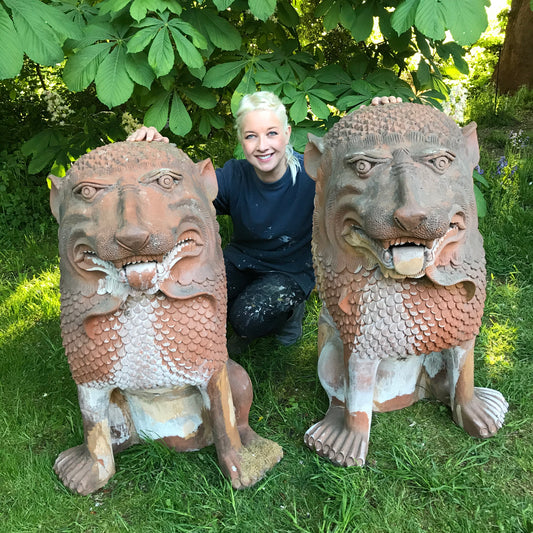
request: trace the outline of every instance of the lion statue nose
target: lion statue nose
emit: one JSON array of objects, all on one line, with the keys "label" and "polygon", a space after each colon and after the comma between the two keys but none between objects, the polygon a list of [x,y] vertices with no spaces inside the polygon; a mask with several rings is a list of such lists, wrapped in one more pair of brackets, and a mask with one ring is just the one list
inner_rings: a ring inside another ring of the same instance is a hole
[{"label": "lion statue nose", "polygon": [[148,242],[150,234],[147,230],[136,225],[126,225],[126,226],[117,231],[115,235],[116,240],[119,244],[121,246],[131,252],[140,252]]},{"label": "lion statue nose", "polygon": [[397,226],[403,230],[410,232],[415,230],[427,220],[427,213],[421,208],[406,206],[404,206],[397,209],[394,213],[394,221]]}]

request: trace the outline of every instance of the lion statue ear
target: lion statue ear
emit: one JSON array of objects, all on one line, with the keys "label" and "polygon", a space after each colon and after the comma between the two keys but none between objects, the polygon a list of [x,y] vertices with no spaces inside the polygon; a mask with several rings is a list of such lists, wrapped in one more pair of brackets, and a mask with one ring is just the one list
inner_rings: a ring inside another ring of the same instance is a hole
[{"label": "lion statue ear", "polygon": [[308,137],[308,142],[305,148],[304,155],[304,166],[307,173],[312,179],[316,181],[318,174],[318,170],[320,166],[322,157],[324,150],[323,140],[309,132]]},{"label": "lion statue ear", "polygon": [[53,215],[57,222],[59,222],[60,198],[60,190],[63,184],[63,179],[51,174],[47,177],[50,182],[50,205],[51,211]]},{"label": "lion statue ear", "polygon": [[471,122],[465,126],[461,129],[465,144],[468,159],[474,168],[478,164],[480,155],[477,134],[477,125],[475,122]]},{"label": "lion statue ear", "polygon": [[218,193],[218,185],[216,177],[216,173],[211,159],[208,158],[197,163],[196,166],[198,167],[202,181],[209,199],[209,200],[213,201],[216,197]]}]

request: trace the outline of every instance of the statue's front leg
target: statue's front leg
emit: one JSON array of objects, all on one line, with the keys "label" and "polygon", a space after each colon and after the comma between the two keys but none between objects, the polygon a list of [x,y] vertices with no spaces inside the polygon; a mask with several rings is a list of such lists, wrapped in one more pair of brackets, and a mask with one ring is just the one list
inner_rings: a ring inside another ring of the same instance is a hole
[{"label": "statue's front leg", "polygon": [[502,394],[498,391],[486,388],[474,387],[474,352],[475,338],[449,350],[449,356],[446,361],[449,376],[450,390],[450,400],[454,421],[468,433],[473,436],[485,438],[493,436],[502,426],[508,405]]},{"label": "statue's front leg", "polygon": [[[342,466],[363,465],[367,454],[376,376],[379,360],[361,359],[354,354],[345,355],[344,372],[344,395],[331,396],[331,403],[324,419],[316,424],[308,430],[305,436],[305,442],[321,455]],[[331,359],[331,364],[338,360],[337,356]]]},{"label": "statue's front leg", "polygon": [[366,460],[371,425],[373,401],[376,379],[376,375],[380,360],[362,359],[352,353],[348,358],[347,366],[345,425],[348,434],[345,439],[339,438],[337,457],[341,458],[334,461],[347,465],[356,464],[362,466]]},{"label": "statue's front leg", "polygon": [[54,465],[54,470],[63,483],[73,491],[85,495],[92,493],[105,485],[115,472],[115,466],[112,448],[108,415],[109,402],[112,389],[97,389],[82,385],[78,385],[78,395],[84,429],[84,444],[68,449],[59,455]]}]

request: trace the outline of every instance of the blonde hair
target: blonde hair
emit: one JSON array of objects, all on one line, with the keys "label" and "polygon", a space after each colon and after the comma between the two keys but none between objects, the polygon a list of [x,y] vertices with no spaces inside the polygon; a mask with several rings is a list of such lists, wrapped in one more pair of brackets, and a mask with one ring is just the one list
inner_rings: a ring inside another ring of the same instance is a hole
[{"label": "blonde hair", "polygon": [[[249,112],[258,110],[271,111],[277,116],[284,132],[289,127],[286,109],[282,102],[274,93],[266,91],[259,91],[255,93],[243,96],[236,114],[235,127],[239,141],[242,142],[243,138],[243,133],[242,129],[244,118]],[[285,150],[287,164],[290,170],[293,184],[295,183],[297,172],[302,168],[299,160],[296,156],[293,148],[291,144],[287,143]]]}]

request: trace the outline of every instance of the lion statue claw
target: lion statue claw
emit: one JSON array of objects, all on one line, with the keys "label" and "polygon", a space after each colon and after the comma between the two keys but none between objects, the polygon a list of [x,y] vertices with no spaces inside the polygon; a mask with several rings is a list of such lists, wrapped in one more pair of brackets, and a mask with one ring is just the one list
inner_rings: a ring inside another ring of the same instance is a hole
[{"label": "lion statue claw", "polygon": [[114,454],[146,437],[161,440],[178,451],[192,451],[214,443],[221,468],[236,489],[252,486],[283,457],[281,447],[257,435],[247,423],[253,394],[249,376],[243,368],[228,358],[226,347],[226,280],[218,227],[212,202],[217,193],[216,175],[209,159],[195,165],[180,149],[163,143],[124,143],[101,147],[81,157],[62,180],[51,175],[51,209],[59,224],[61,319],[63,343],[78,395],[84,430],[84,443],[60,454],[53,468],[64,484],[75,493],[89,494],[104,486],[115,472]]},{"label": "lion statue claw", "polygon": [[342,466],[365,464],[369,440],[372,412],[382,412],[403,408],[423,398],[434,397],[450,405],[454,421],[474,437],[491,437],[502,427],[508,404],[498,391],[474,387],[474,345],[481,323],[486,288],[483,242],[478,230],[472,171],[480,158],[474,122],[461,129],[449,117],[431,107],[405,102],[361,109],[343,118],[321,139],[311,135],[304,156],[306,172],[317,181],[312,243],[317,286],[324,305],[319,320],[319,377],[331,403],[325,417],[306,432],[304,442],[319,454]]}]

